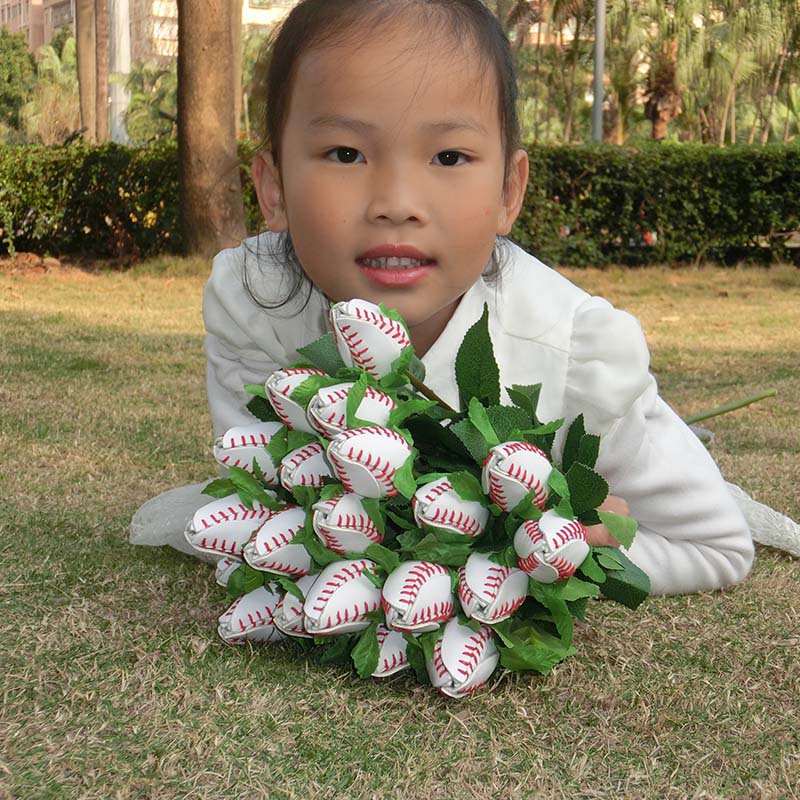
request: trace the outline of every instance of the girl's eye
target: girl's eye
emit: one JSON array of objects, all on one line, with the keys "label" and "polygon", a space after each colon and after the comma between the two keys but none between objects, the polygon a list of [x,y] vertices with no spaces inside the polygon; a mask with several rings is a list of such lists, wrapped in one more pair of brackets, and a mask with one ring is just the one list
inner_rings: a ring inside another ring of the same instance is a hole
[{"label": "girl's eye", "polygon": [[446,167],[459,165],[466,162],[466,158],[463,153],[456,151],[444,151],[437,154],[433,160],[433,162]]},{"label": "girl's eye", "polygon": [[362,162],[365,160],[362,154],[357,149],[346,147],[338,147],[326,153],[326,157],[330,160],[340,163],[350,164],[355,163]]}]

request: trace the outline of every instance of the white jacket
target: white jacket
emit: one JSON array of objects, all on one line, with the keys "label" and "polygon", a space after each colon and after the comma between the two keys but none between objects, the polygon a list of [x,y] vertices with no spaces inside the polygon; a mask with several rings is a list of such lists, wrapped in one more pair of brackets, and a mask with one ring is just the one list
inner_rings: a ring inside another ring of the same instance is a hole
[{"label": "white jacket", "polygon": [[[454,371],[455,354],[466,330],[481,316],[485,302],[489,305],[491,334],[502,385],[543,383],[538,414],[544,420],[565,417],[566,425],[583,412],[587,431],[602,435],[598,470],[609,481],[611,493],[625,499],[640,526],[629,555],[651,578],[654,595],[714,589],[744,580],[754,559],[750,532],[719,471],[700,441],[659,396],[655,380],[649,372],[649,353],[639,322],[602,299],[588,294],[513,244],[508,265],[493,286],[480,279],[463,297],[446,329],[422,359],[427,371],[426,383],[454,408],[459,404]],[[263,300],[276,299],[286,287],[282,267],[268,255],[275,239],[268,233],[218,254],[204,294],[208,395],[216,435],[253,419],[245,407],[250,397],[241,389],[245,384],[263,382],[271,372],[297,359],[297,348],[327,332],[326,301],[316,290],[304,310],[301,300],[269,313],[254,303],[244,287],[242,273],[246,258],[252,287]],[[555,454],[560,456],[561,438],[556,439]]]}]

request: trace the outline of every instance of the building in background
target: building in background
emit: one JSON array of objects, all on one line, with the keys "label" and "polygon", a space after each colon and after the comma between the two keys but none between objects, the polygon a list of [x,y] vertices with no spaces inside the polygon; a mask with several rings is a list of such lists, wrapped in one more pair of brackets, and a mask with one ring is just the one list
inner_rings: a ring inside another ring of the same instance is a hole
[{"label": "building in background", "polygon": [[43,0],[0,0],[0,28],[4,27],[11,33],[23,33],[29,50],[33,52],[45,42],[44,27]]},{"label": "building in background", "polygon": [[[177,29],[178,21],[176,0],[129,0],[130,49],[132,62],[156,61],[164,63],[177,57]],[[74,29],[75,11],[75,0],[0,0],[0,28],[4,26],[12,33],[24,32],[29,49],[32,53],[39,47],[50,42],[58,30],[67,24]],[[243,0],[242,22],[244,27],[271,27],[281,20],[298,0]]]}]

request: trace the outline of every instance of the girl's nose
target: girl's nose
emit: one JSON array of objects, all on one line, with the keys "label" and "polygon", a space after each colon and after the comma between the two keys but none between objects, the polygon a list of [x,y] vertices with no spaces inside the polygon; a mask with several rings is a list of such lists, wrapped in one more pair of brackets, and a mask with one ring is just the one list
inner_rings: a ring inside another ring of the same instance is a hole
[{"label": "girl's nose", "polygon": [[422,188],[419,182],[411,172],[400,167],[392,167],[376,172],[371,187],[371,194],[367,209],[368,219],[373,222],[384,222],[398,225],[406,223],[423,223],[427,221]]}]

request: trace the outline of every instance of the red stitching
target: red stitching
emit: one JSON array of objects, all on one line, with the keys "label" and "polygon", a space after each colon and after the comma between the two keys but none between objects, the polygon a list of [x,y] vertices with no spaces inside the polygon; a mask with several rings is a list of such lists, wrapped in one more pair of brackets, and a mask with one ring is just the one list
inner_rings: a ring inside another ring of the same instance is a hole
[{"label": "red stitching", "polygon": [[405,346],[409,343],[408,337],[404,328],[397,322],[391,318],[373,311],[356,306],[353,310],[357,319],[368,322],[382,332],[386,334],[394,340],[400,342]]},{"label": "red stitching", "polygon": [[411,625],[415,625],[433,621],[443,621],[449,619],[452,615],[455,607],[453,603],[448,601],[448,602],[435,603],[427,608],[417,611],[412,620],[406,620],[406,624]]},{"label": "red stitching", "polygon": [[563,579],[569,577],[576,571],[577,567],[576,565],[564,558],[559,556],[549,559],[549,564],[557,570],[559,579]]},{"label": "red stitching", "polygon": [[409,569],[407,574],[402,583],[401,588],[398,593],[400,596],[398,600],[408,606],[412,605],[416,598],[420,589],[430,577],[438,575],[447,574],[446,568],[441,565],[429,562],[420,562]]},{"label": "red stitching", "polygon": [[433,654],[433,665],[437,672],[439,678],[449,677],[449,674],[444,664],[441,652],[442,646],[442,639],[440,638],[436,643]]},{"label": "red stitching", "polygon": [[351,621],[356,622],[364,621],[366,615],[378,607],[377,600],[372,603],[365,601],[363,603],[363,610],[360,610],[359,604],[355,603],[352,607],[352,621],[350,617],[351,611],[347,608],[336,610],[336,622],[330,617],[323,629],[327,630],[335,626],[341,625]]},{"label": "red stitching", "polygon": [[457,670],[466,678],[477,668],[480,659],[485,649],[487,642],[491,637],[491,633],[482,628],[479,633],[473,633],[464,645],[463,654],[463,658],[459,659],[458,663],[469,668],[469,671],[462,669]]},{"label": "red stitching", "polygon": [[350,580],[354,580],[361,576],[365,570],[369,567],[369,563],[364,560],[358,560],[348,564],[344,564],[339,567],[340,571],[328,578],[325,585],[321,590],[317,598],[317,605],[313,607],[313,611],[320,612],[324,609],[325,604],[336,590]]},{"label": "red stitching", "polygon": [[423,517],[431,523],[436,524],[440,523],[458,528],[462,532],[468,535],[474,536],[478,534],[482,531],[482,527],[479,521],[474,517],[460,510],[433,508],[433,515]]},{"label": "red stitching", "polygon": [[526,573],[530,574],[539,566],[543,564],[537,557],[539,553],[533,553],[528,556],[523,558],[518,558],[518,565]]},{"label": "red stitching", "polygon": [[249,509],[242,504],[234,506],[228,506],[227,509],[218,509],[212,512],[207,511],[208,517],[201,517],[197,522],[202,525],[205,529],[223,523],[215,515],[221,516],[223,522],[251,520],[271,515],[270,510],[258,504],[254,505],[253,509]]}]

